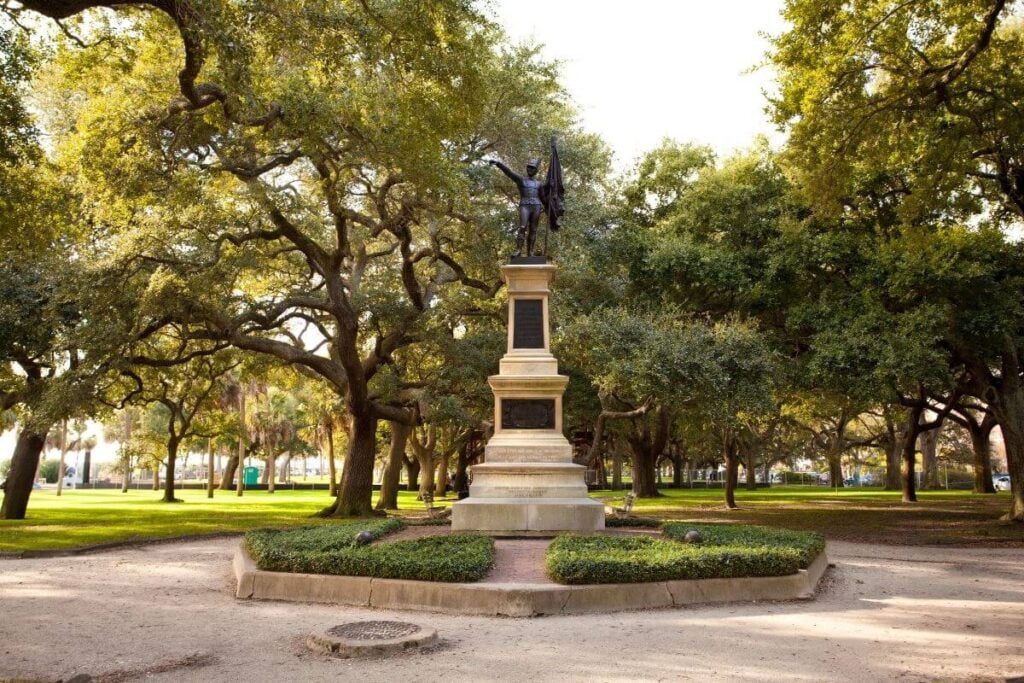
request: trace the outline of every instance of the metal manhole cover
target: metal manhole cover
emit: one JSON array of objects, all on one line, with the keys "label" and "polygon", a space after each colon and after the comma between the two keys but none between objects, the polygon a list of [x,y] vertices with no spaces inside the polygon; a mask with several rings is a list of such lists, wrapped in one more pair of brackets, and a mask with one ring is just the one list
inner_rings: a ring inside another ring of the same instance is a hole
[{"label": "metal manhole cover", "polygon": [[432,646],[438,642],[437,631],[432,628],[410,623],[395,621],[379,620],[375,621],[352,622],[331,627],[321,634],[312,634],[307,637],[306,643],[308,648],[314,652],[339,657],[385,656]]},{"label": "metal manhole cover", "polygon": [[421,630],[420,626],[410,623],[395,621],[382,621],[355,622],[338,625],[327,630],[327,634],[341,638],[357,640],[381,640],[397,638],[413,634]]}]

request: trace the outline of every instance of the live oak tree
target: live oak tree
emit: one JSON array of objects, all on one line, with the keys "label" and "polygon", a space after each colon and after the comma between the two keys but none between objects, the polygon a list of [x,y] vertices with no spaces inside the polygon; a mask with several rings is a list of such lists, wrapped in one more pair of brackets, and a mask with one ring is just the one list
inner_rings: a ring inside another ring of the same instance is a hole
[{"label": "live oak tree", "polygon": [[153,406],[155,410],[151,417],[151,433],[160,440],[164,449],[162,460],[166,469],[162,502],[181,502],[175,496],[175,478],[177,458],[182,447],[198,437],[212,438],[216,429],[215,420],[206,420],[207,414],[215,412],[217,395],[225,375],[237,366],[238,361],[227,353],[200,356],[179,364],[165,364],[155,357],[139,357],[140,362],[153,364],[128,371],[137,383],[137,390],[131,392],[131,401],[136,404]]},{"label": "live oak tree", "polygon": [[[572,126],[551,69],[528,50],[501,46],[501,35],[464,2],[440,1],[411,6],[380,3],[326,3],[320,13],[286,3],[243,7],[256,15],[231,25],[239,40],[228,58],[206,61],[202,74],[232,96],[209,107],[180,101],[170,87],[175,25],[157,13],[144,13],[136,19],[135,33],[95,49],[66,51],[59,84],[78,94],[74,130],[62,131],[61,159],[76,170],[91,221],[112,231],[108,255],[147,283],[145,328],[167,320],[183,326],[195,343],[226,342],[242,350],[270,355],[320,377],[345,401],[352,429],[335,514],[368,514],[377,423],[381,420],[408,420],[406,410],[376,398],[375,378],[401,348],[417,341],[422,325],[442,298],[489,298],[499,289],[493,266],[503,249],[508,216],[499,221],[498,180],[486,169],[468,163],[492,150],[541,149],[550,132]],[[259,120],[242,117],[234,107],[279,113]],[[242,12],[242,4],[221,3],[224,13]]]},{"label": "live oak tree", "polygon": [[889,195],[904,197],[898,209],[905,222],[937,214],[964,220],[982,214],[997,222],[1024,216],[1024,119],[1016,104],[1024,93],[1024,68],[1019,59],[1024,38],[1019,17],[1020,4],[1012,0],[858,0],[841,4],[823,0],[787,0],[783,14],[792,27],[775,39],[770,61],[778,72],[779,92],[772,102],[773,118],[789,132],[787,152],[808,201],[835,212],[864,198],[864,181],[871,179],[876,196]]},{"label": "live oak tree", "polygon": [[705,417],[720,436],[734,479],[738,462],[735,438],[740,426],[741,413],[759,411],[769,404],[775,363],[772,350],[753,326],[734,320],[712,324],[692,319],[680,311],[666,310],[650,314],[622,304],[615,308],[602,308],[570,320],[558,345],[562,354],[589,376],[601,399],[601,410],[594,428],[593,448],[600,449],[607,423],[619,421],[626,425],[623,435],[630,447],[633,463],[633,491],[640,497],[658,496],[655,474],[656,463],[668,444],[673,417],[686,410]]},{"label": "live oak tree", "polygon": [[1017,107],[1022,87],[1021,45],[1024,39],[1015,1],[983,0],[929,2],[870,0],[840,4],[809,0],[791,0],[784,11],[793,28],[777,38],[771,59],[779,74],[781,88],[772,108],[776,121],[790,133],[786,158],[803,196],[821,216],[871,218],[878,242],[864,251],[878,268],[878,308],[913,324],[917,338],[923,333],[935,341],[928,350],[954,374],[957,388],[985,402],[1003,432],[1012,484],[1009,519],[1024,521],[1024,380],[1021,367],[1022,337],[1019,245],[1003,233],[1024,215],[1021,134],[1024,118]]},{"label": "live oak tree", "polygon": [[26,251],[4,251],[0,262],[0,409],[14,411],[19,430],[10,472],[6,480],[0,516],[6,519],[24,519],[41,452],[51,426],[70,417],[88,414],[103,360],[98,349],[83,350],[76,342],[82,326],[81,310],[76,304],[81,295],[74,290],[85,285],[73,263],[56,257],[36,258]]}]

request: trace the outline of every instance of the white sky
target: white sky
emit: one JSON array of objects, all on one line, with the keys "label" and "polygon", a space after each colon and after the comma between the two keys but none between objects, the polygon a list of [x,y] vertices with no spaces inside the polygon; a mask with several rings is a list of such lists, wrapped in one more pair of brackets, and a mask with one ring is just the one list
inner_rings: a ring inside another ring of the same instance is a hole
[{"label": "white sky", "polygon": [[544,46],[544,55],[563,62],[563,82],[581,111],[585,128],[600,134],[615,152],[617,169],[629,168],[640,154],[657,145],[665,137],[711,145],[720,155],[749,146],[757,134],[766,134],[774,141],[780,139],[764,113],[764,90],[771,87],[772,75],[769,69],[750,70],[762,62],[769,44],[758,33],[779,34],[785,26],[779,14],[783,0],[490,0],[496,18],[515,40],[533,39]]}]

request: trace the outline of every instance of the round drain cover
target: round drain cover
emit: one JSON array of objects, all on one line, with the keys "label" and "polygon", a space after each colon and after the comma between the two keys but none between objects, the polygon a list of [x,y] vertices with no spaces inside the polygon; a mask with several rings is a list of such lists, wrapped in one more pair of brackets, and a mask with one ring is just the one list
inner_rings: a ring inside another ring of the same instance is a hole
[{"label": "round drain cover", "polygon": [[341,657],[372,656],[384,656],[431,645],[437,642],[437,633],[434,629],[411,623],[396,621],[376,620],[374,621],[350,622],[329,628],[322,635],[314,634],[307,637],[307,646],[315,652]]}]

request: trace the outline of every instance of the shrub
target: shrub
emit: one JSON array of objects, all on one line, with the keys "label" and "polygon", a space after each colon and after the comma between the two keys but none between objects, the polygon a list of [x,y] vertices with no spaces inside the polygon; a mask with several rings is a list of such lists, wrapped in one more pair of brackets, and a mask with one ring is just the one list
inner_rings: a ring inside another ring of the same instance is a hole
[{"label": "shrub", "polygon": [[798,551],[800,559],[800,567],[806,569],[825,548],[825,539],[818,533],[754,525],[710,524],[699,524],[683,522],[667,522],[662,527],[664,535],[680,542],[688,530],[697,530],[703,535],[702,546],[739,546],[755,548],[789,548]]},{"label": "shrub", "polygon": [[39,467],[39,477],[43,479],[47,484],[52,484],[57,482],[59,471],[59,463],[55,460],[45,460]]},{"label": "shrub", "polygon": [[628,517],[606,516],[605,523],[606,528],[658,528],[663,524],[662,520],[646,517]]},{"label": "shrub", "polygon": [[447,526],[451,525],[451,517],[427,517],[425,518],[412,518],[405,521],[406,524],[410,526]]},{"label": "shrub", "polygon": [[579,536],[565,535],[557,538],[549,547],[545,560],[548,574],[555,581],[566,584],[632,583],[688,579],[727,578],[759,576],[779,576],[797,573],[801,556],[796,549],[779,547],[747,547],[736,545],[705,546],[684,544],[673,541],[643,536]]},{"label": "shrub", "polygon": [[258,529],[247,532],[245,538],[251,554],[256,557],[252,549],[272,546],[280,552],[332,551],[356,546],[355,536],[362,531],[368,531],[375,540],[400,529],[404,526],[400,520],[392,518],[375,520],[349,520],[327,525],[286,530],[268,529]]},{"label": "shrub", "polygon": [[[299,540],[286,538],[296,531],[260,530],[246,533],[246,546],[260,570],[272,571],[452,582],[471,582],[483,578],[492,566],[494,557],[494,542],[489,537],[468,535],[441,535],[405,541],[357,546],[352,539],[359,530],[375,531],[364,521],[361,526],[353,522],[344,534],[345,543],[330,535],[309,534],[312,529],[297,530],[303,535]],[[401,523],[396,520],[385,520],[384,523]],[[315,529],[331,529],[335,527],[319,527]]]}]

